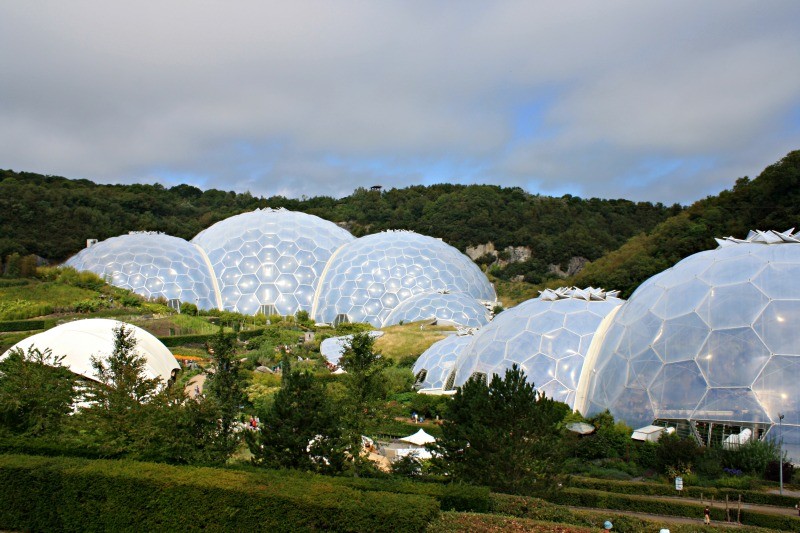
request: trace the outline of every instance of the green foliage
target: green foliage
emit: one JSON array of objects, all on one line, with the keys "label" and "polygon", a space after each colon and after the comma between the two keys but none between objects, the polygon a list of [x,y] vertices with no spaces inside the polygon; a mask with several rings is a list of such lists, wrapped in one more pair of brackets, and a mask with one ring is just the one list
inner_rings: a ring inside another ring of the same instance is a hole
[{"label": "green foliage", "polygon": [[628,297],[643,281],[688,256],[715,247],[714,237],[734,236],[744,237],[750,229],[772,229],[783,230],[796,226],[800,207],[800,151],[792,151],[778,162],[768,167],[756,179],[740,178],[732,189],[696,202],[692,206],[655,226],[649,233],[642,233],[632,238],[617,250],[589,264],[578,275],[560,283],[582,286],[602,286],[622,290],[622,297]]},{"label": "green foliage", "polygon": [[72,405],[78,394],[78,381],[76,375],[62,365],[63,357],[54,356],[50,350],[41,351],[31,346],[26,353],[20,349],[13,350],[0,363],[0,423],[2,427],[14,433],[35,436],[50,433],[57,433],[71,410]]},{"label": "green foliage", "polygon": [[268,411],[260,413],[261,425],[257,431],[247,431],[245,435],[254,463],[272,468],[288,468],[333,473],[342,471],[345,459],[338,413],[326,394],[323,386],[311,373],[294,370],[284,374],[282,386],[275,396]]},{"label": "green foliage", "polygon": [[204,389],[209,400],[213,401],[216,407],[219,422],[220,432],[219,438],[222,446],[226,447],[232,455],[238,443],[238,438],[234,430],[234,424],[238,417],[239,412],[246,399],[242,389],[242,380],[239,369],[239,362],[235,358],[236,339],[234,335],[225,333],[220,325],[219,331],[209,342],[209,352],[212,358],[212,371],[208,375]]},{"label": "green foliage", "polygon": [[576,451],[577,456],[587,460],[606,458],[625,458],[630,456],[630,437],[633,430],[622,422],[615,422],[613,417],[607,409],[606,411],[588,419],[588,423],[595,427],[596,431],[592,434],[580,437],[577,442]]},{"label": "green foliage", "polygon": [[546,492],[552,490],[563,461],[559,424],[568,410],[567,406],[554,401],[536,392],[533,385],[526,381],[524,372],[515,365],[506,371],[504,379],[495,374],[489,386],[481,379],[471,378],[456,394],[450,404],[442,430],[443,434],[436,446],[438,456],[433,461],[457,480],[488,486],[495,490],[514,493]]},{"label": "green foliage", "polygon": [[171,531],[190,529],[213,531],[300,531],[323,530],[367,532],[423,531],[428,523],[439,515],[439,503],[434,498],[415,494],[393,494],[378,490],[360,490],[336,483],[335,479],[288,472],[264,471],[257,473],[207,468],[183,467],[126,461],[92,461],[70,458],[48,458],[13,455],[0,455],[0,528],[17,531]]},{"label": "green foliage", "polygon": [[366,466],[362,451],[361,438],[370,421],[375,418],[376,403],[385,393],[383,371],[388,363],[374,349],[374,338],[366,333],[355,333],[345,345],[340,361],[340,366],[347,372],[343,377],[343,382],[346,387],[343,406],[344,414],[343,419],[348,449],[353,459],[354,473],[357,477]]},{"label": "green foliage", "polygon": [[702,454],[702,450],[693,438],[682,438],[676,434],[668,434],[664,433],[659,440],[656,455],[658,467],[661,472],[666,474],[671,478],[682,475],[691,473],[694,466],[697,460]]},{"label": "green foliage", "polygon": [[[550,496],[548,500],[554,503],[567,506],[613,509],[644,513],[696,518],[702,516],[704,504],[678,500],[662,499],[576,488],[568,488]],[[779,515],[761,513],[749,510],[743,510],[741,514],[741,524],[791,531],[797,531],[800,526],[800,520],[793,516]],[[711,510],[711,520],[723,522],[726,518],[724,508],[714,506]]]},{"label": "green foliage", "polygon": [[778,462],[780,457],[778,447],[775,442],[768,440],[751,440],[745,444],[725,451],[721,456],[722,466],[726,468],[742,470],[742,472],[763,478],[771,461]]},{"label": "green foliage", "polygon": [[45,329],[45,320],[25,320],[23,321],[8,321],[0,322],[0,332],[32,331]]}]

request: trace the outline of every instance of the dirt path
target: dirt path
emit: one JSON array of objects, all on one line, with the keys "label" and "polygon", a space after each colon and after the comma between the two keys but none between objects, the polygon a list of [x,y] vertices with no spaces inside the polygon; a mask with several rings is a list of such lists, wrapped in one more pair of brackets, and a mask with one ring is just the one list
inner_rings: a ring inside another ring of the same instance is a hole
[{"label": "dirt path", "polygon": [[202,394],[204,388],[204,384],[206,379],[206,374],[198,374],[190,379],[185,388],[185,393],[191,398],[196,398],[198,394],[198,389],[200,394]]}]

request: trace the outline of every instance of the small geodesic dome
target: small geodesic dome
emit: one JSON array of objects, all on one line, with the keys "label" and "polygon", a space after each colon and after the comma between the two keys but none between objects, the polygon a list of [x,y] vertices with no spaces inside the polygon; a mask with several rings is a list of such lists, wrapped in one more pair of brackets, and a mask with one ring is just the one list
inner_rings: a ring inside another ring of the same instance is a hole
[{"label": "small geodesic dome", "polygon": [[480,301],[495,301],[496,297],[493,287],[478,266],[462,253],[440,240],[408,231],[386,231],[357,239],[338,250],[331,260],[321,281],[320,289],[312,314],[317,320],[331,323],[340,315],[346,315],[350,322],[368,322],[377,327],[383,327],[393,309],[413,296],[425,293],[460,293]]},{"label": "small geodesic dome", "polygon": [[419,391],[425,393],[442,393],[447,388],[447,381],[459,356],[472,340],[472,335],[451,335],[433,344],[418,358],[412,368],[412,372],[416,379],[415,388]]},{"label": "small geodesic dome", "polygon": [[110,238],[86,248],[68,260],[65,264],[79,270],[91,271],[118,287],[130,290],[147,298],[163,297],[168,300],[174,299],[194,304],[203,309],[218,308],[214,286],[215,280],[202,251],[192,244],[182,239],[155,232],[133,232],[128,234]]},{"label": "small geodesic dome", "polygon": [[333,223],[313,215],[281,209],[266,208],[230,217],[215,224],[198,234],[191,242],[205,250],[218,280],[223,309],[252,315],[261,312],[268,314],[293,315],[299,310],[310,311],[319,280],[328,261],[339,247],[355,239],[351,234]]},{"label": "small geodesic dome", "polygon": [[0,357],[5,358],[11,350],[20,349],[26,353],[30,347],[43,351],[49,349],[54,356],[64,357],[62,364],[74,373],[92,380],[97,378],[92,363],[92,356],[104,361],[113,353],[115,330],[122,326],[131,331],[136,343],[134,351],[146,360],[145,371],[148,378],[157,378],[166,383],[171,379],[173,372],[181,369],[176,359],[166,346],[150,333],[136,326],[109,319],[85,319],[66,323],[27,338],[17,343]]},{"label": "small geodesic dome", "polygon": [[576,408],[589,415],[608,408],[614,416],[637,428],[658,419],[754,428],[754,434],[777,438],[779,413],[784,415],[782,439],[792,458],[800,460],[800,283],[800,234],[751,231],[747,238],[718,240],[720,247],[692,255],[643,283],[598,336],[602,341],[583,383]]},{"label": "small geodesic dome", "polygon": [[544,290],[540,296],[501,313],[487,326],[476,333],[470,345],[463,350],[456,364],[454,386],[460,388],[474,373],[483,374],[490,380],[495,373],[501,376],[516,363],[526,374],[528,380],[549,397],[572,406],[586,355],[592,342],[595,332],[605,316],[623,303],[615,291],[606,292],[601,289],[560,288],[556,290]]},{"label": "small geodesic dome", "polygon": [[423,293],[411,297],[397,305],[386,318],[383,326],[388,326],[425,320],[436,320],[439,324],[469,327],[480,327],[486,325],[489,320],[487,308],[481,302],[463,293]]}]

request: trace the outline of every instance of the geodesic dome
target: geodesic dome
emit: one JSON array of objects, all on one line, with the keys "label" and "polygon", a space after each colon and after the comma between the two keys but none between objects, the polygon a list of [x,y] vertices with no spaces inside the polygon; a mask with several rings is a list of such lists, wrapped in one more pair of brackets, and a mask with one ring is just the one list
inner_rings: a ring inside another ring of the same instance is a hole
[{"label": "geodesic dome", "polygon": [[778,415],[783,413],[783,440],[792,457],[800,460],[800,283],[800,234],[787,233],[751,232],[747,239],[718,240],[719,248],[694,254],[643,283],[598,336],[602,337],[592,370],[581,384],[586,396],[576,407],[589,415],[607,408],[617,417],[636,427],[659,419],[699,421],[748,426],[768,430],[768,436],[776,438]]},{"label": "geodesic dome", "polygon": [[[320,345],[320,351],[323,356],[330,363],[338,366],[342,355],[343,355],[347,346],[353,337],[353,335],[344,335],[346,336],[331,337],[323,340]],[[369,331],[368,335],[375,339],[376,339],[384,335],[384,332],[378,331]]]},{"label": "geodesic dome", "polygon": [[412,368],[412,372],[417,380],[415,387],[422,392],[442,392],[446,389],[447,381],[459,356],[472,340],[472,335],[451,335],[433,344],[418,358]]},{"label": "geodesic dome", "polygon": [[312,314],[318,321],[333,322],[337,315],[346,314],[351,322],[368,322],[377,327],[383,327],[393,309],[413,296],[424,293],[462,293],[478,300],[494,301],[496,297],[493,287],[478,267],[466,256],[440,240],[408,231],[389,231],[362,237],[341,248],[331,260],[321,284],[319,294]]},{"label": "geodesic dome", "polygon": [[488,311],[482,303],[467,295],[460,293],[424,293],[410,297],[398,305],[393,309],[384,322],[384,326],[434,319],[443,324],[470,327],[481,327],[488,323]]},{"label": "geodesic dome", "polygon": [[133,232],[128,234],[110,238],[83,250],[68,260],[65,264],[79,270],[91,271],[118,287],[130,290],[147,298],[163,297],[196,304],[203,309],[217,308],[213,275],[200,249],[183,239],[155,232]]},{"label": "geodesic dome", "polygon": [[298,310],[310,311],[320,277],[328,261],[337,248],[355,239],[351,234],[333,223],[312,215],[280,209],[267,208],[230,217],[215,224],[198,234],[192,241],[205,250],[218,280],[223,309],[247,314],[256,314],[264,305],[267,312],[293,316]]},{"label": "geodesic dome", "polygon": [[27,353],[30,347],[43,351],[49,348],[54,356],[64,356],[62,364],[74,373],[92,380],[97,380],[91,360],[93,356],[105,362],[113,352],[114,346],[114,330],[122,326],[131,331],[136,342],[134,350],[138,355],[145,358],[146,364],[145,371],[148,378],[157,378],[166,383],[171,379],[173,371],[181,368],[168,348],[150,333],[136,326],[109,319],[85,319],[66,323],[27,338],[17,343],[0,357],[5,358],[11,350],[20,349]]},{"label": "geodesic dome", "polygon": [[476,333],[472,342],[462,353],[455,367],[454,387],[460,387],[475,373],[484,374],[490,381],[494,373],[502,376],[515,363],[525,372],[528,380],[549,397],[572,406],[586,355],[592,342],[595,332],[605,316],[623,303],[616,291],[606,292],[600,289],[561,288],[555,291],[545,290],[538,298],[527,301],[496,316],[490,324]]}]

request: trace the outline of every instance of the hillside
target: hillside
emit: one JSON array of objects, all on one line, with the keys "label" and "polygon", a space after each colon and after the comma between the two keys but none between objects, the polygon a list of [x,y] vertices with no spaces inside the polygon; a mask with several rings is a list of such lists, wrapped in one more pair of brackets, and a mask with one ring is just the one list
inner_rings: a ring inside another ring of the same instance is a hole
[{"label": "hillside", "polygon": [[[501,279],[522,278],[529,282],[539,282],[550,277],[550,264],[565,268],[575,256],[593,260],[618,247],[637,233],[649,230],[681,210],[679,206],[668,208],[662,205],[622,200],[583,199],[570,196],[555,198],[529,194],[518,188],[474,185],[446,185],[416,186],[379,192],[357,189],[352,195],[339,199],[324,197],[289,199],[284,197],[256,198],[250,194],[211,190],[203,191],[187,184],[168,188],[159,185],[99,185],[87,180],[72,180],[60,177],[0,170],[0,258],[12,253],[35,254],[53,262],[63,261],[84,247],[86,238],[104,239],[134,230],[158,231],[188,239],[215,222],[239,213],[261,207],[280,207],[310,213],[340,224],[357,236],[389,229],[407,229],[440,238],[463,251],[468,247],[493,242],[502,260],[506,246],[526,248],[531,257],[524,261],[493,266],[492,273]],[[484,264],[492,263],[494,257],[478,258]]]},{"label": "hillside", "polygon": [[658,225],[652,230],[633,237],[625,245],[588,265],[579,274],[562,282],[582,286],[592,285],[621,290],[624,296],[630,295],[637,286],[651,276],[673,265],[681,259],[700,251],[716,247],[714,238],[729,236],[744,237],[750,229],[774,229],[782,231],[800,225],[800,151],[793,151],[776,163],[768,167],[755,179],[740,178],[732,189],[696,202],[684,211]]}]

